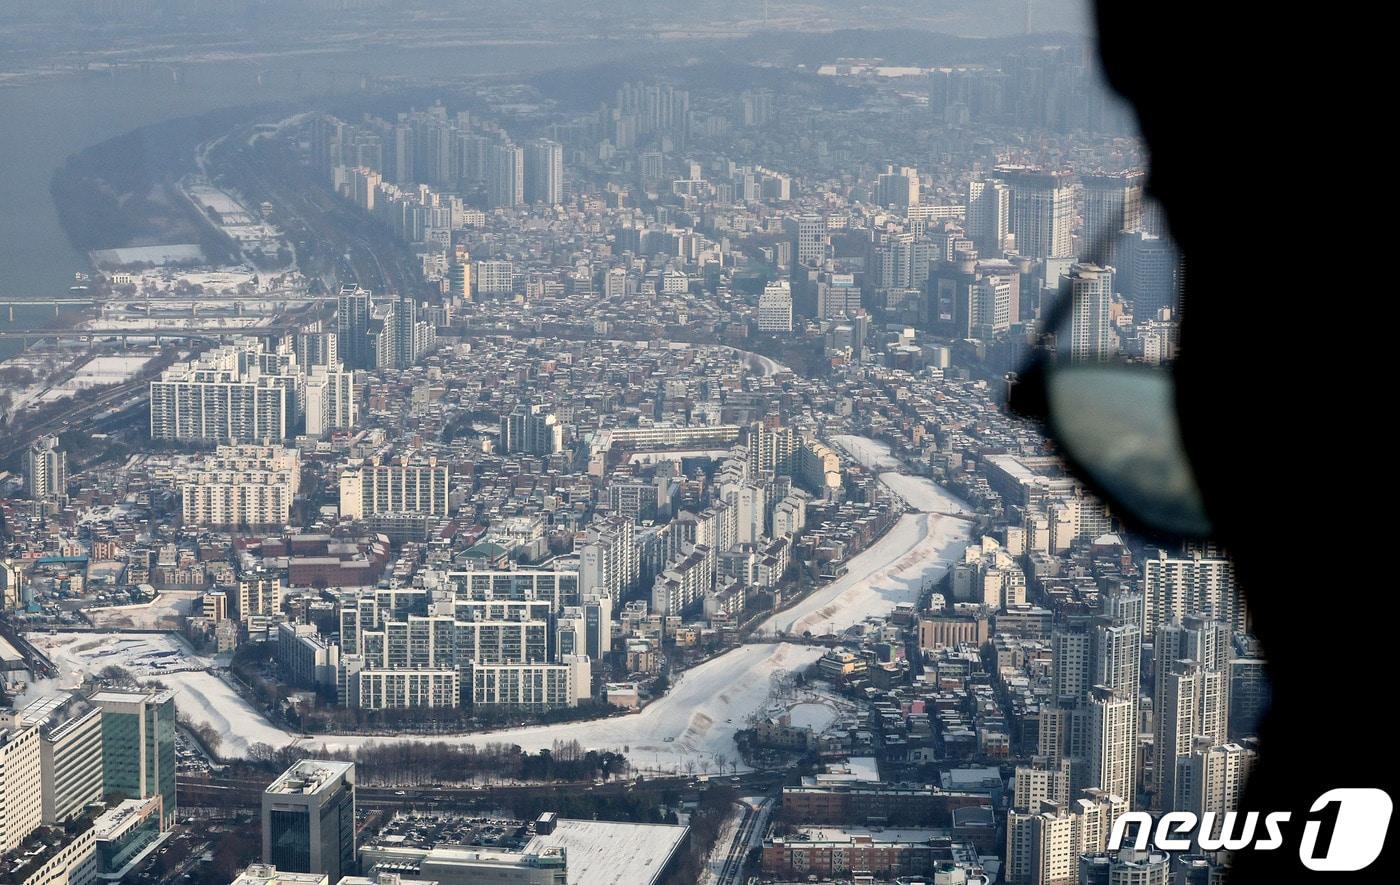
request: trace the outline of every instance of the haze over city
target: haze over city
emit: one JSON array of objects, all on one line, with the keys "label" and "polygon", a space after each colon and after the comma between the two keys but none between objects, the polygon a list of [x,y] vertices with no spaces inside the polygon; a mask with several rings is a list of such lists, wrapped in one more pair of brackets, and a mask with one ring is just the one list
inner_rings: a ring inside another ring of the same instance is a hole
[{"label": "haze over city", "polygon": [[[1101,81],[1087,7],[1076,0],[906,2],[334,0],[13,0],[0,8],[0,149],[13,173],[0,179],[0,881],[349,885],[509,883],[1219,883],[1229,874],[1223,817],[1238,810],[1271,689],[1232,560],[1217,543],[1153,535],[1074,471],[1043,426],[1006,405],[1030,365],[1165,375],[1178,353],[1184,263],[1148,184],[1148,159],[1131,110]],[[1181,852],[1110,846],[1114,822],[1129,812],[1215,814]]]}]

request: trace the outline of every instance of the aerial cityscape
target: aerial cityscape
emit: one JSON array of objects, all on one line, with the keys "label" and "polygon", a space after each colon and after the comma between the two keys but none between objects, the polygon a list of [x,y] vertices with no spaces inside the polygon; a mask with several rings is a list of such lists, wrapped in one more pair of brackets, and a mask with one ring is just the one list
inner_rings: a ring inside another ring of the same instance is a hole
[{"label": "aerial cityscape", "polygon": [[[1131,109],[1104,84],[1080,2],[1015,2],[879,3],[592,2],[54,0],[0,13],[0,144],[35,172],[0,197],[0,702],[0,885],[114,882],[255,885],[902,883],[906,885],[1219,885],[1257,825],[1241,803],[1272,690],[1230,553],[1212,540],[1169,538],[1145,528],[1081,479],[1045,426],[1007,406],[1028,362],[1163,371],[1177,356],[1185,264],[1147,184],[1149,160]],[[1117,841],[1129,815],[1191,812],[1203,821],[1183,851]],[[82,105],[87,122],[57,127],[42,109]]]}]

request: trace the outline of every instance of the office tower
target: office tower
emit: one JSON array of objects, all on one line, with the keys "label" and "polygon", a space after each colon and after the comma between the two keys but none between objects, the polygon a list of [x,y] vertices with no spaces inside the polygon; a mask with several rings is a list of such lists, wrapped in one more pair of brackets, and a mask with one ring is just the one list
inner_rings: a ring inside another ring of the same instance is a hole
[{"label": "office tower", "polygon": [[883,207],[892,207],[900,211],[905,211],[911,206],[918,206],[920,198],[920,182],[917,170],[910,167],[898,167],[887,165],[884,172],[878,176],[876,190],[876,205]]},{"label": "office tower", "polygon": [[102,691],[91,697],[92,703],[101,708],[103,775],[104,797],[135,800],[160,797],[162,828],[174,824],[177,805],[175,736],[176,716],[173,692],[128,692]]},{"label": "office tower", "polygon": [[523,149],[513,144],[491,145],[487,154],[487,209],[517,207],[525,202],[525,159]]},{"label": "office tower", "polygon": [[793,301],[789,281],[775,281],[767,284],[760,296],[755,314],[757,330],[761,332],[791,332],[793,328]]},{"label": "office tower", "polygon": [[58,825],[84,812],[88,805],[103,801],[103,767],[102,712],[100,708],[85,708],[78,702],[73,702],[47,716],[41,727],[42,806],[44,823]]},{"label": "office tower", "polygon": [[787,237],[791,243],[791,253],[793,266],[818,264],[825,258],[828,241],[828,235],[825,221],[822,216],[813,214],[784,218],[784,226]]},{"label": "office tower", "polygon": [[1111,357],[1113,346],[1113,326],[1110,312],[1112,276],[1111,272],[1097,265],[1077,263],[1072,266],[1068,275],[1061,280],[1061,287],[1069,286],[1067,296],[1073,300],[1070,310],[1069,347],[1070,360],[1074,362],[1105,362]]},{"label": "office tower", "polygon": [[953,261],[937,261],[927,281],[928,303],[928,321],[932,328],[958,338],[988,339],[1005,332],[1020,321],[1022,281],[1032,268],[1029,259],[977,259],[974,252],[956,252]]},{"label": "office tower", "polygon": [[57,435],[46,435],[37,439],[25,452],[23,462],[24,492],[30,500],[42,500],[52,498],[65,498],[67,493],[67,453],[58,448],[59,441]]},{"label": "office tower", "polygon": [[332,883],[354,872],[356,862],[355,803],[355,769],[353,763],[312,760],[304,760],[292,766],[268,787],[262,796],[262,861],[284,871],[325,874]]},{"label": "office tower", "polygon": [[1094,174],[1081,176],[1081,189],[1083,212],[1083,240],[1081,252],[1086,259],[1118,268],[1119,245],[1124,235],[1141,230],[1143,194],[1145,175],[1140,171],[1134,170],[1115,174]]},{"label": "office tower", "polygon": [[0,726],[0,856],[14,849],[42,824],[40,729],[32,725],[18,723],[12,727]]},{"label": "office tower", "polygon": [[1250,656],[1233,658],[1228,663],[1229,683],[1229,720],[1228,731],[1230,740],[1237,741],[1257,735],[1258,726],[1269,704],[1271,689],[1266,662],[1263,658]]},{"label": "office tower", "polygon": [[386,464],[377,460],[353,462],[342,471],[339,484],[340,515],[345,518],[364,519],[375,515],[412,513],[443,517],[448,513],[449,467],[445,464],[439,464],[436,457],[399,456]]},{"label": "office tower", "polygon": [[337,301],[337,351],[346,366],[352,369],[369,368],[367,348],[367,338],[371,313],[370,294],[368,290],[352,286],[342,286]]},{"label": "office tower", "polygon": [[1242,592],[1236,582],[1233,563],[1217,551],[1189,546],[1180,556],[1171,556],[1162,550],[1149,551],[1143,562],[1143,583],[1146,594],[1146,630],[1151,631],[1174,618],[1180,619],[1192,614],[1226,622],[1234,632],[1248,632],[1248,618]]},{"label": "office tower", "polygon": [[322,437],[336,430],[349,429],[354,426],[356,416],[354,378],[353,372],[346,371],[336,363],[328,366],[316,365],[312,367],[305,384],[305,432],[307,436]]},{"label": "office tower", "polygon": [[525,201],[529,203],[541,203],[554,206],[563,202],[563,147],[558,142],[542,139],[530,143],[525,156]]},{"label": "office tower", "polygon": [[1134,319],[1140,322],[1154,318],[1161,309],[1177,309],[1180,277],[1180,256],[1173,242],[1169,238],[1154,236],[1138,231],[1122,239],[1120,253],[1120,272],[1119,289],[1132,305]]},{"label": "office tower", "polygon": [[971,180],[968,186],[966,216],[966,233],[972,240],[979,254],[991,257],[1001,256],[1006,247],[1012,224],[1012,191],[1005,182],[995,179]]},{"label": "office tower", "polygon": [[584,653],[593,660],[600,660],[611,652],[611,625],[612,597],[605,593],[600,593],[585,601],[583,606],[584,616]]},{"label": "office tower", "polygon": [[1032,258],[1073,257],[1072,230],[1074,207],[1074,191],[1067,175],[1030,167],[997,166],[994,174],[1012,189],[1012,232],[1018,254]]}]

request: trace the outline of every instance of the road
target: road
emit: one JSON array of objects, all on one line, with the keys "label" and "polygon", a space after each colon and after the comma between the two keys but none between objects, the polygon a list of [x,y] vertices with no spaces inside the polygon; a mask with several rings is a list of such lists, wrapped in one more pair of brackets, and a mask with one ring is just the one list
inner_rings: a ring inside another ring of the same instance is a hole
[{"label": "road", "polygon": [[[600,785],[591,781],[518,784],[488,784],[468,787],[456,786],[421,786],[392,787],[356,786],[356,802],[362,806],[404,810],[438,808],[449,810],[472,804],[490,803],[513,798],[554,796],[564,792],[595,794],[599,796],[616,795],[640,790],[647,792],[686,788],[692,784],[698,787],[703,783],[687,777],[659,777],[615,780]],[[271,780],[223,777],[204,778],[181,776],[176,781],[181,806],[260,807],[262,792]],[[783,782],[784,773],[751,772],[729,779],[713,778],[714,782],[723,781],[741,790],[757,792],[773,791]]]},{"label": "road", "polygon": [[723,847],[726,853],[717,873],[713,869],[714,859],[723,846],[717,844],[712,855],[710,876],[715,885],[734,885],[742,881],[743,870],[747,856],[752,847],[761,840],[775,800],[770,796],[758,797],[747,797],[736,803],[741,809],[741,821],[728,845]]}]

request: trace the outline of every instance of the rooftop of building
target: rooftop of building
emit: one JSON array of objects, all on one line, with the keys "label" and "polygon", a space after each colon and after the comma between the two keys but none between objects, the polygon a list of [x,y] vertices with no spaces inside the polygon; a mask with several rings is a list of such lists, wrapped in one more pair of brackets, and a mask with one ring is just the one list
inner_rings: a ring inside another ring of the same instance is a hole
[{"label": "rooftop of building", "polygon": [[339,781],[341,777],[348,774],[353,781],[354,763],[308,759],[295,764],[269,785],[265,792],[270,795],[307,794],[314,794]]},{"label": "rooftop of building", "polygon": [[586,820],[558,819],[552,833],[537,835],[525,846],[525,852],[541,854],[551,849],[563,848],[566,852],[570,885],[609,885],[624,881],[630,885],[649,885],[660,880],[674,854],[683,845],[689,827],[675,825]]}]

